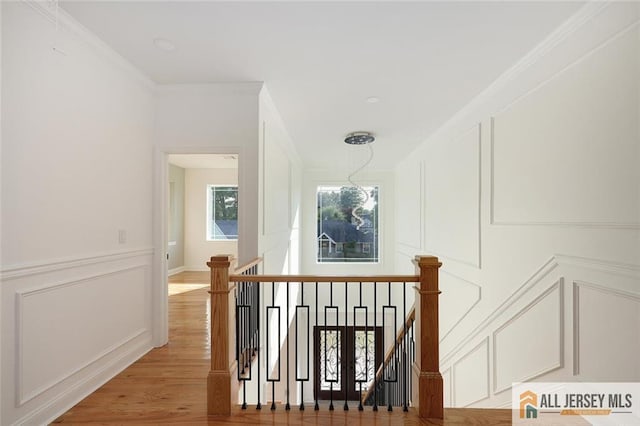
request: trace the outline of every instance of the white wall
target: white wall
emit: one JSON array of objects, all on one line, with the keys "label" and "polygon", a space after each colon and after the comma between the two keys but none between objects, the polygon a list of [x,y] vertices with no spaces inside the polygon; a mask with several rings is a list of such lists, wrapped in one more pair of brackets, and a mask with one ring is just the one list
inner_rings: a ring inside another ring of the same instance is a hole
[{"label": "white wall", "polygon": [[60,11],[60,25],[57,33],[52,11],[44,3],[11,2],[2,4],[2,254],[1,258],[2,294],[1,370],[2,416],[0,424],[44,424],[56,417],[151,348],[151,265],[152,259],[151,200],[153,107],[152,84]]},{"label": "white wall", "polygon": [[[2,44],[2,32],[1,27],[3,6],[0,2],[0,100],[2,99]],[[0,102],[0,164],[2,164],[2,151],[3,141],[1,129],[2,129],[2,103]],[[3,399],[2,385],[2,351],[0,348],[0,401],[4,400]],[[0,213],[2,210],[2,191],[3,193],[2,177],[0,173]],[[2,328],[2,292],[0,288],[0,331]],[[1,244],[2,232],[2,228],[0,225],[0,259],[2,259],[2,249]],[[0,419],[2,419],[2,415],[3,411],[2,406],[3,404],[0,402]],[[2,282],[0,278],[0,286]]]},{"label": "white wall", "polygon": [[416,253],[436,254],[442,259],[440,311],[441,363],[447,405],[496,407],[509,405],[511,382],[531,380],[554,381],[640,381],[640,336],[640,69],[639,5],[635,3],[590,4],[407,157],[396,169],[397,218],[406,211],[405,220],[397,220],[396,270],[405,272],[402,266]]},{"label": "white wall", "polygon": [[[238,244],[237,240],[225,241],[207,241],[206,237],[207,227],[207,185],[237,185],[238,179],[238,169],[185,169],[185,269],[191,271],[204,271],[208,270],[206,263],[212,256],[222,254],[230,254],[237,257],[237,248]],[[240,211],[245,206],[239,205]]]},{"label": "white wall", "polygon": [[260,180],[259,201],[259,254],[264,258],[263,267],[265,273],[295,274],[299,272],[299,256],[300,246],[299,242],[301,206],[301,163],[292,141],[266,88],[260,92],[259,107],[259,165]]},{"label": "white wall", "polygon": [[169,274],[176,273],[184,270],[185,260],[185,169],[171,164],[169,164],[168,179],[170,188],[173,188],[173,202],[171,199],[171,189],[169,192],[169,200],[168,204],[169,212],[169,229],[167,253],[169,254],[168,265]]},{"label": "white wall", "polygon": [[[166,160],[162,153],[220,153],[239,154],[238,175],[238,184],[242,190],[239,195],[239,204],[245,207],[240,210],[238,253],[241,263],[252,259],[258,255],[258,242],[255,237],[258,233],[258,200],[259,194],[258,167],[258,97],[263,83],[224,84],[184,85],[169,85],[159,86],[156,92],[156,119],[155,126],[156,174],[161,177],[163,173],[163,164]],[[159,236],[163,234],[166,220],[160,211],[155,211],[154,228]],[[157,199],[155,203],[159,208],[167,204],[163,202],[164,192],[161,188],[154,188]]]}]

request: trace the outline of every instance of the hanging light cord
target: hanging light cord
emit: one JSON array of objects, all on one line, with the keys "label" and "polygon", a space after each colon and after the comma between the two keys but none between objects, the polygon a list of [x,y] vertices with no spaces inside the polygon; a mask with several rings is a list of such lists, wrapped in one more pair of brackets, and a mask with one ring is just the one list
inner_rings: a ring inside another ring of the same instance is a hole
[{"label": "hanging light cord", "polygon": [[374,154],[373,149],[370,143],[366,143],[369,150],[369,157],[367,161],[354,171],[348,175],[348,181],[361,192],[363,193],[365,197],[364,201],[357,206],[353,208],[351,213],[354,218],[358,221],[358,225],[355,226],[358,231],[364,223],[364,219],[355,212],[368,202],[370,197],[367,191],[364,190],[364,188],[353,180],[353,177],[369,165],[373,158]]}]

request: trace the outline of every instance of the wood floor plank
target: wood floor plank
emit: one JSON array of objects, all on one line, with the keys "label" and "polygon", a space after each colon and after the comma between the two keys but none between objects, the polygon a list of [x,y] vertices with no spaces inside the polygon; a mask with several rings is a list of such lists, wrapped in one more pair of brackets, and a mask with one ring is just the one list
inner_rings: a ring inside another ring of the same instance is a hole
[{"label": "wood floor plank", "polygon": [[402,425],[443,425],[498,426],[511,424],[511,410],[445,409],[445,421],[421,421],[413,409],[406,413],[399,410],[389,413],[384,410],[373,413],[369,407],[360,413],[354,406],[349,412],[338,410],[331,412],[324,408],[316,412],[309,406],[302,412],[295,406],[288,412],[280,405],[276,411],[271,411],[268,406],[258,411],[253,406],[245,410],[235,407],[231,417],[211,417],[206,415],[206,379],[209,368],[210,353],[207,318],[207,292],[208,272],[186,272],[170,277],[169,320],[169,343],[163,347],[154,349],[57,419],[53,424],[76,425],[240,425],[256,424],[301,426],[314,425],[383,426]]}]

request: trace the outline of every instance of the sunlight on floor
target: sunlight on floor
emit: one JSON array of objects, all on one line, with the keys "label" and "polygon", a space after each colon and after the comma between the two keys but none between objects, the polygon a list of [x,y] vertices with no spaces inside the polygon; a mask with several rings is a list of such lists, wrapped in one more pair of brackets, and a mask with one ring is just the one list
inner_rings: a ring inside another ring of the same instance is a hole
[{"label": "sunlight on floor", "polygon": [[171,296],[184,293],[195,290],[198,290],[209,286],[209,283],[188,283],[190,284],[184,283],[170,283],[168,291],[169,296]]}]

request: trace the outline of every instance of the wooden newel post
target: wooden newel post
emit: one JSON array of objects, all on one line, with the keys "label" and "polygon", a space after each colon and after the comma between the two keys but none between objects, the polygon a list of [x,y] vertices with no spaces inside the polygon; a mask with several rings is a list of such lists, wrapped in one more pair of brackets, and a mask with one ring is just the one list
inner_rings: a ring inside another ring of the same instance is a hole
[{"label": "wooden newel post", "polygon": [[228,280],[232,257],[227,255],[213,256],[207,264],[211,271],[211,285],[210,289],[211,297],[211,337],[210,341],[211,365],[207,380],[207,411],[209,415],[231,415],[231,376],[229,354],[229,296],[230,288]]},{"label": "wooden newel post", "polygon": [[441,374],[439,370],[439,322],[438,301],[440,292],[438,285],[438,269],[442,265],[435,256],[416,256],[416,266],[420,281],[418,292],[420,297],[418,318],[420,331],[419,340],[420,344],[419,369],[419,414],[421,418],[444,418],[443,397],[443,383]]}]

